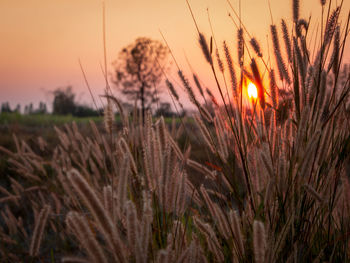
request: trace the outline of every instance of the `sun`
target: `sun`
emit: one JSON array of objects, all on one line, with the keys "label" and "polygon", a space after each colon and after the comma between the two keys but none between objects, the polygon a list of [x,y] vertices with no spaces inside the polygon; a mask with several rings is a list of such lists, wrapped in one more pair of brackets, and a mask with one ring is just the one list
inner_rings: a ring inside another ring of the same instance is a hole
[{"label": "sun", "polygon": [[248,89],[248,94],[249,98],[257,99],[258,95],[257,89],[255,85],[255,83],[254,85],[251,81],[248,85],[247,91]]}]

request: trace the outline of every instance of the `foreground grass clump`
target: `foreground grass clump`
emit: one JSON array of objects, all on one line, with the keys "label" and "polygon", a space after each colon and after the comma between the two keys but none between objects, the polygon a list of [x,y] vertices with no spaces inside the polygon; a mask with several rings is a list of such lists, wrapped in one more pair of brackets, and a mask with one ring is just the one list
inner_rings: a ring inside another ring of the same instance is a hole
[{"label": "foreground grass clump", "polygon": [[[191,146],[187,142],[180,148],[176,140],[182,132],[192,134],[183,120],[180,127],[175,125],[169,130],[163,118],[153,121],[150,112],[143,116],[135,108],[132,119],[121,107],[117,99],[109,96],[104,118],[106,132],[101,133],[91,121],[91,136],[83,136],[76,124],[55,130],[60,141],[50,157],[45,156],[45,141],[35,151],[24,141],[16,141],[16,151],[0,148],[7,155],[12,166],[12,172],[7,187],[1,187],[0,253],[3,261],[54,261],[61,259],[65,262],[316,262],[347,262],[350,257],[350,209],[349,205],[350,187],[347,171],[350,150],[349,109],[349,70],[342,66],[342,53],[345,47],[346,33],[341,40],[339,32],[348,32],[348,23],[342,31],[338,21],[340,9],[330,10],[326,25],[322,30],[320,46],[312,57],[307,41],[308,23],[298,17],[298,1],[294,1],[293,21],[293,36],[289,35],[287,24],[282,22],[283,40],[287,55],[284,59],[276,25],[270,26],[277,69],[268,66],[255,39],[244,40],[248,32],[238,27],[238,72],[233,63],[233,55],[224,43],[226,65],[221,61],[219,48],[216,52],[218,65],[217,70],[212,53],[213,46],[207,44],[204,35],[199,32],[199,41],[207,61],[213,72],[221,100],[216,99],[211,90],[208,95],[215,105],[213,109],[199,102],[183,72],[179,70],[179,76],[199,112],[194,118],[201,135],[200,142],[207,158],[204,163],[191,153]],[[257,87],[257,99],[247,99],[245,84],[250,81]],[[111,109],[114,101],[119,110],[122,127],[116,128]],[[243,55],[249,41],[257,58],[250,57],[246,66]],[[230,74],[231,83],[220,82],[218,74]],[[269,73],[267,82],[260,73],[262,67]]]}]

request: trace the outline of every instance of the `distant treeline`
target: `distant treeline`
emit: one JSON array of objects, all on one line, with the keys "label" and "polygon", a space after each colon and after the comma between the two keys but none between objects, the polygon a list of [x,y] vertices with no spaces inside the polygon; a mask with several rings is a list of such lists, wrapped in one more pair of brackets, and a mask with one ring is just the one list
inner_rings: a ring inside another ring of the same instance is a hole
[{"label": "distant treeline", "polygon": [[[25,105],[23,113],[26,114],[47,114],[48,112],[46,103],[42,102],[40,102],[38,108],[34,108],[33,103],[27,104],[29,105]],[[21,113],[21,105],[19,104],[17,104],[15,108],[12,109],[9,102],[5,102],[1,103],[1,113]]]},{"label": "distant treeline", "polygon": [[[101,107],[96,109],[87,105],[81,104],[76,102],[75,99],[76,95],[73,91],[72,87],[70,86],[63,88],[58,88],[52,92],[53,96],[52,106],[52,110],[51,114],[58,115],[71,115],[75,117],[95,117],[103,115],[103,108]],[[2,102],[1,105],[1,113],[36,114],[50,114],[46,103],[40,102],[37,108],[34,107],[33,103],[24,106],[23,112],[20,104],[17,104],[15,108],[11,108],[10,103],[8,102]],[[171,109],[170,103],[160,103],[154,113],[157,117],[161,115],[167,117],[171,117],[177,115]],[[129,109],[131,112],[134,106],[130,103],[125,102],[121,104],[123,104],[124,108]],[[181,112],[181,116],[185,114],[185,112]]]}]

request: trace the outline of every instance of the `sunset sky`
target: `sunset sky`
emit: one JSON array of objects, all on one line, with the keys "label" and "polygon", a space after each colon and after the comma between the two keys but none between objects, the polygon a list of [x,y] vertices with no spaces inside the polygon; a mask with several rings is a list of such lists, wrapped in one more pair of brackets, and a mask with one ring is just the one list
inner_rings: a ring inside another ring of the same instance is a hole
[{"label": "sunset sky", "polygon": [[[36,107],[38,102],[42,100],[50,104],[52,97],[48,92],[57,87],[71,85],[78,94],[79,102],[91,103],[78,63],[79,57],[86,71],[87,77],[95,95],[103,94],[104,81],[100,66],[103,62],[102,27],[102,1],[95,0],[0,0],[0,102],[9,101],[13,108],[17,103],[26,104],[34,101]],[[161,41],[159,29],[163,32],[179,63],[186,72],[189,68],[184,57],[185,52],[192,65],[207,86],[213,86],[213,79],[198,46],[196,30],[187,7],[185,0],[105,0],[106,16],[107,50],[109,73],[113,70],[111,63],[117,56],[119,50],[139,36],[147,36]],[[226,39],[236,59],[236,28],[227,14],[231,11],[226,0],[190,0],[195,15],[201,31],[210,37],[210,29],[207,18],[207,6],[211,14],[211,18],[217,40],[221,43]],[[243,21],[250,33],[258,39],[266,52],[267,46],[267,35],[271,21],[266,0],[242,0],[242,13]],[[292,19],[291,0],[270,0],[274,22],[279,25],[281,17],[285,17],[290,24]],[[301,16],[307,18],[312,15],[313,26],[320,22],[321,7],[318,0],[303,0],[301,4]],[[345,1],[341,21],[345,23],[345,15],[350,9],[350,1]],[[345,51],[345,59],[349,62],[350,53],[349,44]],[[238,10],[238,0],[231,0],[232,5]]]}]

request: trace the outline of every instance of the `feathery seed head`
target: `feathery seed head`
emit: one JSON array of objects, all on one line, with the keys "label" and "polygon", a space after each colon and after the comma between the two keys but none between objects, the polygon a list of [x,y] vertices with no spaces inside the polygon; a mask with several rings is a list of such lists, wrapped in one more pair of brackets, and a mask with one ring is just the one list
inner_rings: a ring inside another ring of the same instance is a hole
[{"label": "feathery seed head", "polygon": [[196,98],[192,88],[189,84],[188,80],[187,79],[184,75],[182,71],[180,70],[179,69],[178,74],[185,88],[192,103],[198,107],[200,105]]},{"label": "feathery seed head", "polygon": [[292,53],[290,37],[288,31],[288,29],[286,23],[284,19],[282,19],[281,23],[283,35],[283,37],[286,49],[289,62],[293,61],[292,60]]},{"label": "feathery seed head", "polygon": [[251,63],[251,67],[254,79],[254,81],[257,87],[259,100],[260,104],[263,109],[265,108],[265,98],[264,89],[260,75],[258,67],[254,58],[253,60],[252,58]]},{"label": "feathery seed head", "polygon": [[196,85],[201,95],[204,96],[203,90],[198,78],[199,77],[195,74],[193,74],[193,78]]},{"label": "feathery seed head", "polygon": [[336,75],[339,69],[338,68],[339,59],[340,53],[340,28],[338,25],[335,30],[334,38],[333,51],[331,62],[333,74]]},{"label": "feathery seed head", "polygon": [[104,122],[106,131],[110,134],[112,133],[112,129],[114,118],[113,110],[112,105],[110,101],[110,99],[109,98],[106,107],[105,105],[104,114]]},{"label": "feathery seed head", "polygon": [[225,41],[224,40],[223,44],[226,60],[230,74],[231,79],[232,91],[234,96],[237,96],[238,94],[237,87],[237,83],[236,76],[234,68],[233,63],[230,52],[227,45]]},{"label": "feathery seed head", "polygon": [[288,72],[288,71],[282,57],[280,48],[278,36],[277,29],[275,25],[271,25],[270,27],[274,49],[274,53],[276,60],[277,66],[279,71],[279,75],[281,80],[285,79],[289,85],[291,82]]},{"label": "feathery seed head", "polygon": [[293,0],[293,19],[295,23],[297,23],[299,19],[300,4],[299,0]]},{"label": "feathery seed head", "polygon": [[250,41],[250,43],[256,54],[260,57],[262,57],[262,55],[259,43],[258,42],[256,39],[256,38],[253,37]]},{"label": "feathery seed head", "polygon": [[44,232],[44,231],[47,221],[49,215],[51,210],[51,206],[47,205],[45,205],[41,210],[36,220],[32,238],[31,240],[29,254],[32,256],[37,256],[39,253],[39,251]]},{"label": "feathery seed head", "polygon": [[224,70],[224,66],[222,61],[220,57],[219,51],[220,50],[216,49],[216,55],[219,68],[219,69],[223,74]]},{"label": "feathery seed head", "polygon": [[240,67],[243,67],[243,63],[244,49],[244,43],[243,30],[241,27],[239,30],[238,28],[237,35],[238,43],[237,47],[238,53],[238,60]]},{"label": "feathery seed head", "polygon": [[269,74],[270,80],[270,87],[271,97],[273,105],[273,106],[276,110],[278,106],[278,99],[277,90],[277,86],[276,84],[274,70],[272,69]]},{"label": "feathery seed head", "polygon": [[199,33],[199,42],[203,53],[206,59],[209,64],[212,64],[212,60],[211,53],[210,53],[208,45],[204,35],[201,33]]},{"label": "feathery seed head", "polygon": [[336,28],[337,27],[338,19],[340,12],[340,7],[337,7],[332,13],[327,22],[325,30],[325,37],[324,35],[325,41],[325,46],[329,43],[332,38]]},{"label": "feathery seed head", "polygon": [[179,97],[172,83],[167,79],[166,80],[166,84],[168,88],[173,96],[178,102],[179,98]]},{"label": "feathery seed head", "polygon": [[255,220],[253,224],[253,245],[255,262],[257,263],[261,263],[265,262],[266,241],[266,239],[265,228],[263,223],[264,222],[262,222]]}]

